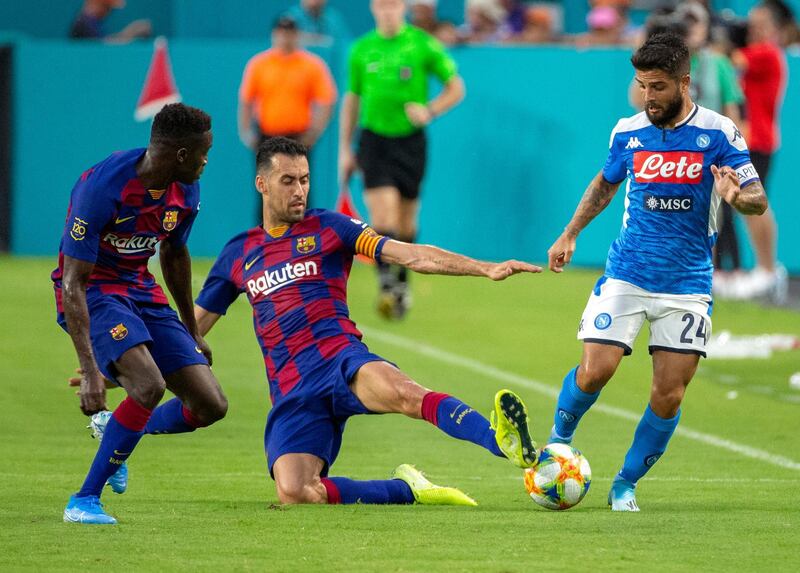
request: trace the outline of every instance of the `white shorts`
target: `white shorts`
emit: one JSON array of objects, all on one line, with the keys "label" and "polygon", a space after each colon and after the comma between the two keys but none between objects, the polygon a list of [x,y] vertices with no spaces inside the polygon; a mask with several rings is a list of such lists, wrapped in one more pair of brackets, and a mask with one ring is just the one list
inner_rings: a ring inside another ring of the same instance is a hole
[{"label": "white shorts", "polygon": [[698,354],[704,357],[706,345],[711,335],[712,325],[711,316],[712,300],[710,295],[688,294],[684,295],[653,293],[625,281],[602,277],[596,285],[584,311],[579,325],[578,339],[587,342],[615,345],[625,349],[625,355],[631,354],[633,344],[645,320],[650,322],[649,351],[664,350],[673,352]]}]

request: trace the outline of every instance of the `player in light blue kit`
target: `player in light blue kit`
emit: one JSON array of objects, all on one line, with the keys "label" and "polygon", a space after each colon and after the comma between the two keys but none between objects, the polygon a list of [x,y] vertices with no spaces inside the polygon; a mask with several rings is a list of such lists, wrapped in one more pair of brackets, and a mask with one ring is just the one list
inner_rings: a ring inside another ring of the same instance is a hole
[{"label": "player in light blue kit", "polygon": [[632,344],[646,319],[650,324],[649,348],[654,365],[650,400],[609,494],[609,503],[614,511],[639,511],[634,487],[665,451],[680,418],[680,406],[711,332],[711,250],[717,237],[717,211],[722,199],[744,215],[761,215],[767,208],[767,199],[742,135],[730,119],[693,103],[689,95],[690,56],[684,41],[672,33],[651,36],[631,58],[636,81],[644,97],[646,111],[619,121],[612,133],[605,167],[592,180],[567,227],[548,251],[550,269],[559,274],[572,258],[578,234],[608,205],[621,183],[627,179],[625,209],[620,235],[610,248],[604,275],[598,280],[580,321],[578,338],[584,341],[581,363],[566,375],[558,401],[550,442],[571,443],[577,424],[615,372],[623,356],[631,354]]}]

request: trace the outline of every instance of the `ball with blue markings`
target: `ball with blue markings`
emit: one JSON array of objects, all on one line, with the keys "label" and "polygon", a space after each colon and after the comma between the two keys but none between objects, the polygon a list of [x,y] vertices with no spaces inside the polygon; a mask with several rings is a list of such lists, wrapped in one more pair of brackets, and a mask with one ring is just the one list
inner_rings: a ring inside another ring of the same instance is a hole
[{"label": "ball with blue markings", "polygon": [[564,510],[574,506],[582,500],[590,487],[591,479],[591,469],[585,456],[578,450],[567,444],[551,443],[544,447],[540,454],[539,462],[535,468],[530,468],[525,471],[524,479],[525,487],[533,501],[544,508],[554,510]]}]

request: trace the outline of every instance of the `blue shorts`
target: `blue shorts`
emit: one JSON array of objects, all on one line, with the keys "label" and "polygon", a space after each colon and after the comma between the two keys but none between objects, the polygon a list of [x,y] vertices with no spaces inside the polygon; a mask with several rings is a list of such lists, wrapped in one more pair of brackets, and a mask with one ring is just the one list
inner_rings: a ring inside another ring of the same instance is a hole
[{"label": "blue shorts", "polygon": [[[114,364],[126,351],[139,344],[146,344],[162,375],[166,376],[186,366],[208,363],[192,337],[173,309],[166,305],[139,303],[126,297],[111,295],[89,295],[87,299],[90,321],[90,336],[96,362],[103,375],[116,382]],[[67,331],[66,320],[60,312],[57,321]]]},{"label": "blue shorts", "polygon": [[339,453],[346,421],[352,415],[372,413],[363,405],[350,388],[350,382],[360,368],[368,362],[387,361],[378,355],[371,353],[361,341],[356,341],[329,360],[322,362],[313,373],[305,377],[286,395],[277,400],[269,413],[265,433],[265,447],[270,475],[273,476],[273,465],[280,456],[291,453],[307,453],[322,459],[326,463],[320,475],[325,476]]}]

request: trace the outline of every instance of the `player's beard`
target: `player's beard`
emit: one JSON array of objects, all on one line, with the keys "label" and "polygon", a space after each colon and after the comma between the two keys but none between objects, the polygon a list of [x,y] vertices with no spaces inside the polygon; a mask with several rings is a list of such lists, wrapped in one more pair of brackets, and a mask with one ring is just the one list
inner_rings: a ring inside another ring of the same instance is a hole
[{"label": "player's beard", "polygon": [[681,112],[683,105],[683,97],[679,90],[675,98],[667,103],[666,107],[662,107],[662,109],[658,110],[657,115],[652,115],[649,109],[649,105],[645,103],[645,112],[651,123],[658,127],[663,127],[672,122]]}]

